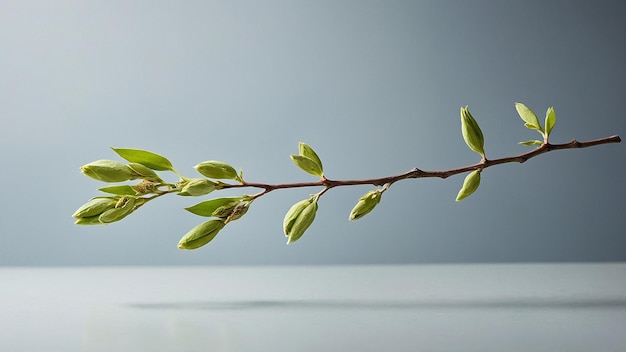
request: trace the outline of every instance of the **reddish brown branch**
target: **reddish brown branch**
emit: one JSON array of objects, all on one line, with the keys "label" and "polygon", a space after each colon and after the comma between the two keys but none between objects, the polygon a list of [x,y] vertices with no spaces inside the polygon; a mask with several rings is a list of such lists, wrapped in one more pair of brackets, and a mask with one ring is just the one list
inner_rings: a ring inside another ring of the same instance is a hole
[{"label": "reddish brown branch", "polygon": [[246,182],[239,184],[223,184],[221,189],[251,187],[265,189],[257,197],[277,189],[309,187],[324,187],[327,189],[340,186],[363,185],[369,184],[370,185],[381,186],[387,184],[392,184],[403,179],[418,178],[435,177],[444,179],[450,176],[478,169],[482,169],[501,164],[517,162],[522,163],[541,154],[556,150],[584,148],[603,144],[614,143],[621,143],[621,138],[617,135],[583,142],[573,140],[569,143],[557,144],[544,143],[534,150],[519,155],[490,160],[486,159],[474,164],[454,169],[433,171],[426,171],[416,168],[404,173],[392,176],[377,178],[354,180],[333,180],[325,178],[319,181],[294,183],[276,184],[252,183]]}]

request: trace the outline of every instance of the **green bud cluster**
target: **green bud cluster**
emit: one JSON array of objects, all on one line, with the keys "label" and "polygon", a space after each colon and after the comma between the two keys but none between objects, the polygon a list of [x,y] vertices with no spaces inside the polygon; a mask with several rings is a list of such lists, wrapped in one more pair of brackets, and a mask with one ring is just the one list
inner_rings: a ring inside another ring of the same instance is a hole
[{"label": "green bud cluster", "polygon": [[[176,187],[164,182],[154,170],[168,170],[176,172],[169,161],[164,157],[152,152],[135,149],[112,148],[118,155],[127,160],[129,164],[124,164],[118,161],[110,160],[97,160],[81,167],[81,172],[87,176],[102,182],[115,183],[139,179],[142,181],[135,185],[115,185],[99,188],[100,191],[110,194],[109,196],[100,196],[93,198],[78,209],[72,216],[76,219],[75,223],[81,225],[90,225],[107,224],[121,220],[154,197],[140,197],[147,195],[154,195],[158,196],[165,193],[158,188],[163,186],[172,189]],[[189,185],[186,191],[190,194],[198,194],[204,192],[213,185],[196,185]]]},{"label": "green bud cluster", "polygon": [[112,196],[110,197],[97,197],[92,199],[79,208],[71,217],[76,218],[75,224],[82,225],[90,225],[107,224],[121,220],[131,213],[145,202],[145,199],[128,196]]}]

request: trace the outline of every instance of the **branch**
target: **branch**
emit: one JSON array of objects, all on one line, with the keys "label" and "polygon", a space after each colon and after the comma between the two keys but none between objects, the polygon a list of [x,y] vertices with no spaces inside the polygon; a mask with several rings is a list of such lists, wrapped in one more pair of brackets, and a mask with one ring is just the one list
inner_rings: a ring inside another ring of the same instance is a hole
[{"label": "branch", "polygon": [[[321,160],[315,151],[307,144],[300,142],[298,155],[291,155],[292,161],[302,170],[320,179],[316,181],[274,184],[244,181],[242,170],[238,172],[230,165],[221,161],[211,160],[200,163],[194,167],[204,178],[187,178],[179,173],[168,159],[156,153],[138,149],[113,148],[114,152],[130,163],[126,164],[111,160],[98,160],[83,166],[81,170],[85,175],[103,182],[114,183],[135,180],[142,180],[134,185],[114,185],[98,189],[107,194],[95,197],[79,208],[73,215],[78,225],[91,225],[106,224],[119,221],[150,201],[171,193],[183,196],[201,196],[224,189],[257,188],[263,190],[256,194],[210,199],[184,209],[192,213],[210,219],[192,228],[178,243],[180,249],[195,249],[207,244],[229,223],[239,219],[246,214],[253,201],[275,190],[282,189],[310,187],[322,187],[321,191],[293,205],[287,212],[283,221],[284,232],[288,239],[287,243],[292,243],[300,238],[314,220],[320,198],[329,190],[340,186],[371,185],[379,187],[368,192],[360,198],[350,213],[349,220],[357,220],[371,212],[381,200],[382,194],[400,180],[435,177],[444,179],[460,173],[468,173],[456,198],[458,202],[478,190],[483,170],[496,165],[515,162],[522,163],[541,154],[556,150],[585,148],[603,144],[620,143],[621,139],[616,135],[584,142],[575,140],[562,144],[553,144],[548,140],[557,118],[552,107],[547,110],[543,127],[532,110],[520,103],[516,103],[515,107],[526,128],[536,131],[542,136],[542,140],[532,140],[520,143],[529,146],[538,146],[533,150],[519,155],[490,160],[485,155],[483,133],[467,107],[461,108],[461,131],[467,146],[481,156],[481,162],[453,169],[430,171],[414,168],[402,174],[377,178],[346,180],[333,180],[325,176]],[[181,177],[177,183],[167,183],[155,171],[170,171]]]},{"label": "branch", "polygon": [[423,170],[416,168],[401,174],[377,178],[346,180],[333,180],[325,178],[319,181],[309,182],[274,184],[247,182],[236,184],[222,184],[222,189],[253,187],[254,188],[261,188],[265,190],[262,194],[279,189],[299,188],[306,187],[320,187],[331,188],[343,186],[366,185],[382,186],[386,184],[392,184],[400,180],[419,178],[440,178],[444,179],[457,174],[475,170],[481,170],[496,165],[508,163],[523,163],[532,158],[545,153],[556,150],[585,148],[603,144],[616,143],[621,143],[621,138],[617,135],[588,141],[581,142],[574,140],[568,143],[558,144],[554,144],[546,143],[531,151],[521,154],[492,160],[484,159],[477,163],[453,169],[430,171]]}]

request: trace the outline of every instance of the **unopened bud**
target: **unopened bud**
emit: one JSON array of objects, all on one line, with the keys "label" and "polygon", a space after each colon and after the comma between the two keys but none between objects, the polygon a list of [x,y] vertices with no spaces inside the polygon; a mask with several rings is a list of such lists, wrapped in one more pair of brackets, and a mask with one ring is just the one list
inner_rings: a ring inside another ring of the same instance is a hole
[{"label": "unopened bud", "polygon": [[145,179],[136,185],[132,186],[130,186],[136,193],[137,194],[148,194],[157,192],[158,190],[159,183],[151,181],[147,179]]},{"label": "unopened bud", "polygon": [[96,216],[109,209],[115,207],[117,200],[113,198],[107,197],[100,198],[94,198],[90,200],[79,208],[71,217],[78,218],[86,218]]},{"label": "unopened bud", "polygon": [[484,157],[485,156],[484,147],[484,138],[481,130],[478,124],[474,118],[471,114],[467,106],[461,108],[461,112],[462,134],[465,141],[469,148]]},{"label": "unopened bud", "polygon": [[246,214],[249,208],[249,205],[253,202],[249,201],[245,201],[240,203],[236,205],[226,219],[225,223],[228,223],[232,221],[237,220]]},{"label": "unopened bud", "polygon": [[133,172],[130,167],[120,162],[111,160],[97,160],[81,167],[81,172],[87,176],[100,181],[107,182],[123,182],[132,179]]},{"label": "unopened bud", "polygon": [[361,197],[351,212],[349,218],[350,221],[357,220],[361,218],[370,212],[380,203],[382,192],[381,190],[372,190]]},{"label": "unopened bud", "polygon": [[220,219],[221,220],[210,220],[199,225],[191,229],[186,235],[182,237],[178,244],[178,248],[187,250],[196,249],[206,244],[212,240],[225,225],[224,221]]},{"label": "unopened bud", "polygon": [[314,196],[308,199],[298,202],[291,207],[285,216],[283,224],[284,233],[288,238],[287,244],[292,243],[299,239],[313,222],[318,208],[317,201],[317,196]]},{"label": "unopened bud", "polygon": [[115,207],[117,199],[109,197],[104,197],[100,198],[94,198],[89,201],[80,207],[72,216],[77,219],[75,224],[82,225],[92,225],[101,224],[99,220],[99,216],[106,211]]},{"label": "unopened bud", "polygon": [[155,171],[141,164],[132,162],[128,164],[129,168],[133,171],[133,174],[134,178],[141,178],[146,180],[155,181],[161,181],[161,178],[157,175]]},{"label": "unopened bud", "polygon": [[190,179],[184,184],[182,189],[178,194],[182,196],[198,196],[205,195],[211,192],[215,189],[215,183],[205,179]]},{"label": "unopened bud", "polygon": [[117,201],[117,203],[114,208],[112,208],[106,211],[99,216],[99,221],[105,224],[115,222],[121,220],[132,212],[135,208],[135,204],[136,198],[132,197],[124,196]]},{"label": "unopened bud", "polygon": [[209,161],[205,161],[200,163],[194,167],[199,173],[206,177],[214,179],[237,179],[238,177],[237,171],[230,165],[226,163],[219,161],[211,160]]},{"label": "unopened bud", "polygon": [[212,212],[211,216],[222,218],[226,218],[230,216],[236,207],[241,203],[241,199],[237,198],[232,198],[234,199],[225,204],[218,207]]},{"label": "unopened bud", "polygon": [[455,201],[459,201],[467,197],[477,190],[480,184],[481,178],[480,174],[480,170],[475,170],[467,175],[464,180],[463,185],[458,194]]}]

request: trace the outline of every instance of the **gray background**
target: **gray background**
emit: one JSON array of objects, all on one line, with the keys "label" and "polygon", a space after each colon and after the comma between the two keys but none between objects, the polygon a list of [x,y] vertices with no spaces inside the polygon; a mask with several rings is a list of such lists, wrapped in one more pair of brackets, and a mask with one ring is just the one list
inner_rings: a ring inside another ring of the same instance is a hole
[{"label": "gray background", "polygon": [[483,129],[488,157],[495,158],[528,151],[516,142],[539,137],[524,127],[513,106],[516,101],[525,102],[543,119],[546,108],[554,105],[558,118],[551,141],[585,140],[625,133],[624,100],[626,89],[626,5],[617,1],[543,1],[90,1],[0,1],[0,155],[2,194],[0,209],[0,265],[306,264],[561,261],[626,261],[624,161],[626,152],[623,144],[554,152],[520,164],[507,164],[485,170],[479,191],[461,203],[453,202],[464,177],[402,181],[390,189],[374,212],[356,223],[346,220],[355,201],[372,187],[336,188],[322,197],[316,221],[301,240],[287,247],[281,228],[283,216],[290,205],[318,190],[304,189],[277,191],[256,201],[245,217],[225,228],[211,244],[196,251],[181,251],[175,246],[182,234],[204,220],[181,209],[201,200],[172,196],[152,202],[121,222],[101,227],[75,227],[70,215],[104,185],[81,175],[78,167],[93,160],[117,158],[109,146],[147,149],[167,156],[184,175],[194,176],[193,164],[215,158],[242,168],[248,181],[281,183],[314,180],[293,165],[288,154],[296,153],[298,140],[312,145],[323,160],[327,177],[336,179],[386,176],[418,167],[429,170],[459,167],[479,160],[465,145],[460,134],[459,108],[467,103]]}]

